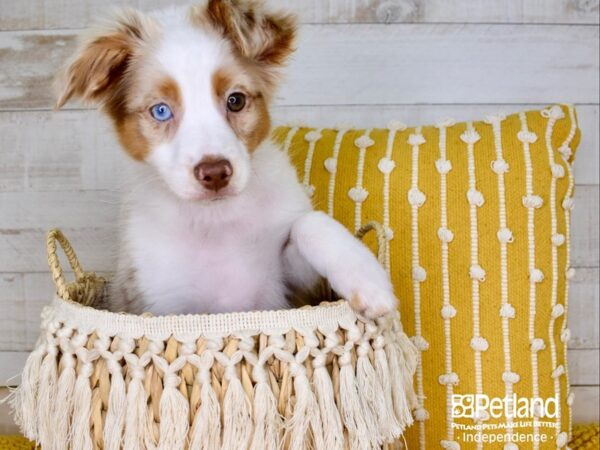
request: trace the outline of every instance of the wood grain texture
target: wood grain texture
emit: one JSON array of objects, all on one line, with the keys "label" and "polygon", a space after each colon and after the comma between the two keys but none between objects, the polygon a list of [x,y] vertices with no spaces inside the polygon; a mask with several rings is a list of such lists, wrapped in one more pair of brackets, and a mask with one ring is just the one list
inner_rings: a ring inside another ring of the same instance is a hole
[{"label": "wood grain texture", "polygon": [[[569,297],[569,327],[571,330],[571,340],[569,343],[569,348],[584,349],[596,349],[600,348],[600,340],[599,323],[598,318],[600,317],[599,274],[599,268],[591,268],[589,269],[579,268],[571,285]],[[594,375],[598,382],[598,375],[597,371]],[[598,369],[598,363],[595,368]]]},{"label": "wood grain texture", "polygon": [[600,403],[600,387],[596,385],[597,386],[586,386],[574,387],[572,391],[575,397],[575,402],[573,408],[573,423],[578,424],[598,423],[600,420],[600,411],[598,407]]},{"label": "wood grain texture", "polygon": [[[17,386],[20,381],[19,375],[22,370],[28,355],[28,352],[4,352],[0,351],[0,388],[7,386]],[[0,392],[0,402],[3,396]],[[0,434],[2,434],[1,430]]]},{"label": "wood grain texture", "polygon": [[[543,23],[598,24],[598,0],[509,0],[497,2],[486,0],[284,0],[271,0],[267,2],[270,6],[294,12],[302,23],[439,23]],[[107,15],[107,2],[100,0],[32,0],[25,2],[17,2],[13,0],[0,0],[0,30],[77,28],[86,27]],[[113,7],[131,7],[149,11],[166,7],[188,5],[191,0],[114,0],[110,2]]]},{"label": "wood grain texture", "polygon": [[570,381],[572,385],[583,386],[592,386],[597,384],[598,382],[597,370],[600,363],[598,349],[573,349],[568,352],[569,367]]},{"label": "wood grain texture", "polygon": [[[297,52],[290,66],[288,80],[279,92],[277,103],[281,105],[422,104],[523,103],[563,102],[597,104],[599,95],[599,27],[581,26],[480,25],[340,25],[334,26],[306,25],[302,29]],[[54,104],[50,86],[53,75],[72,52],[76,39],[73,31],[0,32],[0,67],[4,68],[0,81],[0,110],[47,109]]]},{"label": "wood grain texture", "polygon": [[[5,435],[19,434],[19,427],[15,424],[10,412],[10,406],[6,403],[0,403],[0,434]],[[0,401],[9,395],[9,389],[7,388],[0,387]],[[2,360],[0,357],[0,361]]]}]

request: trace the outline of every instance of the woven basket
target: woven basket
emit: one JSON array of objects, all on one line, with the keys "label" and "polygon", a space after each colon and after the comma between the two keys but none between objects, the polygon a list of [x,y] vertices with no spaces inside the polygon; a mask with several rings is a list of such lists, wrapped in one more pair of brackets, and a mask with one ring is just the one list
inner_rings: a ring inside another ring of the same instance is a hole
[{"label": "woven basket", "polygon": [[[128,449],[279,450],[395,449],[405,427],[412,423],[411,410],[416,404],[412,381],[418,354],[402,330],[397,313],[371,322],[356,315],[345,300],[292,310],[203,315],[161,316],[118,314],[92,308],[101,302],[105,281],[92,273],[84,273],[71,246],[59,230],[48,233],[48,257],[58,294],[51,305],[43,310],[41,336],[24,369],[21,384],[12,399],[16,419],[26,437],[39,443],[44,450]],[[77,280],[67,284],[57,257],[57,242],[63,247]],[[371,229],[382,230],[372,223],[360,232]]]}]

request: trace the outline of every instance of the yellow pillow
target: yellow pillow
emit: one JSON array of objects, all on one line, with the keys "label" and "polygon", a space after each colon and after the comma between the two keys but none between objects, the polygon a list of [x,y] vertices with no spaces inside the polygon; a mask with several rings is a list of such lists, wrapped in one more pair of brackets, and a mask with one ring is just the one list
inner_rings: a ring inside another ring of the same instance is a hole
[{"label": "yellow pillow", "polygon": [[[453,124],[449,119],[435,126],[407,128],[400,123],[391,123],[387,129],[347,130],[278,127],[274,138],[288,151],[303,183],[312,197],[315,207],[329,213],[352,231],[373,219],[385,225],[388,235],[386,262],[398,296],[404,327],[421,352],[415,383],[420,405],[414,412],[417,423],[407,433],[408,448],[553,448],[566,446],[571,428],[571,403],[565,353],[569,334],[566,323],[569,269],[569,232],[574,182],[570,165],[580,138],[573,107],[554,106],[545,110],[487,117],[484,121]],[[514,408],[504,411],[504,398],[516,399]],[[481,402],[479,408],[472,408],[474,399]],[[485,394],[492,404],[485,408]],[[534,427],[534,415],[541,420]]]}]

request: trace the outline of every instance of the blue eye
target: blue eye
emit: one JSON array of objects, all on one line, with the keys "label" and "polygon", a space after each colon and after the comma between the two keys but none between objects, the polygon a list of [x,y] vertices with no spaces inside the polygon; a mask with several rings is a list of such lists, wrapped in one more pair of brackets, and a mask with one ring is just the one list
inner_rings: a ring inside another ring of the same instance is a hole
[{"label": "blue eye", "polygon": [[163,122],[171,119],[173,116],[172,112],[168,105],[164,103],[160,103],[151,107],[150,111],[154,119],[158,121]]}]

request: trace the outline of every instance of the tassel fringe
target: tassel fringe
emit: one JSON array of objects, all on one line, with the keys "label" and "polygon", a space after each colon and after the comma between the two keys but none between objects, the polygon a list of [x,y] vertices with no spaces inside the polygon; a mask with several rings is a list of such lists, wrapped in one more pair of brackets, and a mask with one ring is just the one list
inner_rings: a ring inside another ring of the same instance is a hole
[{"label": "tassel fringe", "polygon": [[294,379],[295,403],[292,417],[287,424],[286,434],[289,434],[289,450],[303,450],[307,448],[315,448],[313,449],[325,448],[324,443],[323,428],[321,420],[320,413],[314,394],[311,389],[309,382],[304,372],[305,368],[294,363],[297,367],[291,371],[296,373]]},{"label": "tassel fringe", "polygon": [[185,358],[180,358],[170,365],[163,358],[155,357],[154,362],[163,372],[163,380],[164,386],[160,402],[160,433],[159,450],[165,450],[184,449],[187,438],[189,424],[188,420],[189,412],[189,402],[178,389],[181,379],[176,373],[182,369],[186,362]]},{"label": "tassel fringe", "polygon": [[[316,364],[317,358],[312,362],[315,367],[313,374],[313,385],[315,390],[315,394],[325,432],[325,448],[328,450],[344,450],[344,436],[342,424],[339,412],[336,405],[331,378],[324,365],[324,361],[319,360],[320,364]],[[318,357],[325,359],[322,355]]]},{"label": "tassel fringe", "polygon": [[57,392],[57,350],[55,346],[51,346],[48,351],[42,362],[39,374],[39,393],[36,416],[38,428],[38,434],[37,438],[38,442],[46,448],[53,449],[54,445],[55,430],[54,425],[54,410]]},{"label": "tassel fringe", "polygon": [[37,406],[39,395],[39,384],[41,368],[45,353],[44,347],[40,346],[33,351],[28,357],[23,371],[21,375],[21,381],[20,385],[14,392],[10,401],[13,412],[15,423],[18,424],[25,437],[34,441],[38,441]]},{"label": "tassel fringe", "polygon": [[70,429],[74,405],[73,398],[76,380],[77,377],[74,366],[75,362],[72,355],[64,355],[61,361],[63,365],[63,370],[58,380],[58,390],[54,414],[57,419],[55,430],[55,449],[64,449],[68,448],[71,440]]},{"label": "tassel fringe", "polygon": [[154,448],[148,423],[147,394],[144,388],[143,383],[145,374],[144,367],[149,363],[149,357],[143,359],[131,354],[125,356],[131,378],[128,389],[126,399],[126,410],[124,442],[124,448],[130,450],[141,450]]},{"label": "tassel fringe", "polygon": [[76,381],[73,398],[73,402],[74,406],[71,439],[73,449],[88,450],[93,450],[93,444],[91,436],[91,421],[92,391],[90,385],[90,380],[93,370],[91,363],[85,363],[82,367]]},{"label": "tassel fringe", "polygon": [[247,447],[251,436],[253,424],[251,413],[252,406],[244,390],[240,380],[236,374],[231,375],[225,377],[230,381],[224,398],[223,409],[223,441],[222,450],[239,450]]},{"label": "tassel fringe", "polygon": [[359,346],[358,351],[359,355],[357,361],[357,384],[358,390],[361,394],[360,398],[366,425],[371,434],[371,441],[381,444],[394,438],[390,431],[390,420],[381,383],[368,357],[368,349]]},{"label": "tassel fringe", "polygon": [[340,384],[341,414],[343,422],[349,434],[350,442],[350,448],[371,449],[372,445],[370,437],[370,433],[365,422],[362,411],[362,407],[358,393],[354,371],[354,367],[351,364],[351,356],[348,351],[340,357]]},{"label": "tassel fringe", "polygon": [[272,391],[266,380],[266,379],[257,382],[254,393],[254,432],[250,448],[252,450],[279,450],[281,447],[281,431],[283,428],[283,421],[277,410],[277,403]]},{"label": "tassel fringe", "polygon": [[122,441],[123,429],[124,429],[126,408],[123,407],[126,403],[126,389],[121,366],[115,359],[106,359],[111,377],[111,384],[108,402],[108,408],[103,435],[104,435],[104,450],[120,450]]},{"label": "tassel fringe", "polygon": [[196,413],[192,427],[190,449],[197,450],[208,450],[221,448],[221,442],[220,437],[221,433],[220,406],[216,394],[213,389],[210,382],[210,373],[207,371],[205,378],[201,383],[200,404],[198,411]]},{"label": "tassel fringe", "polygon": [[310,450],[389,449],[413,421],[412,412],[417,405],[413,384],[418,354],[413,344],[403,332],[397,319],[391,317],[372,322],[340,322],[339,327],[316,331],[294,330],[289,333],[253,334],[230,337],[188,337],[182,342],[173,337],[134,338],[90,333],[64,326],[65,320],[46,323],[43,336],[26,362],[20,385],[10,398],[16,420],[27,437],[36,441],[45,450],[92,450],[99,447],[108,450],[170,450],[187,448],[191,450]]}]

